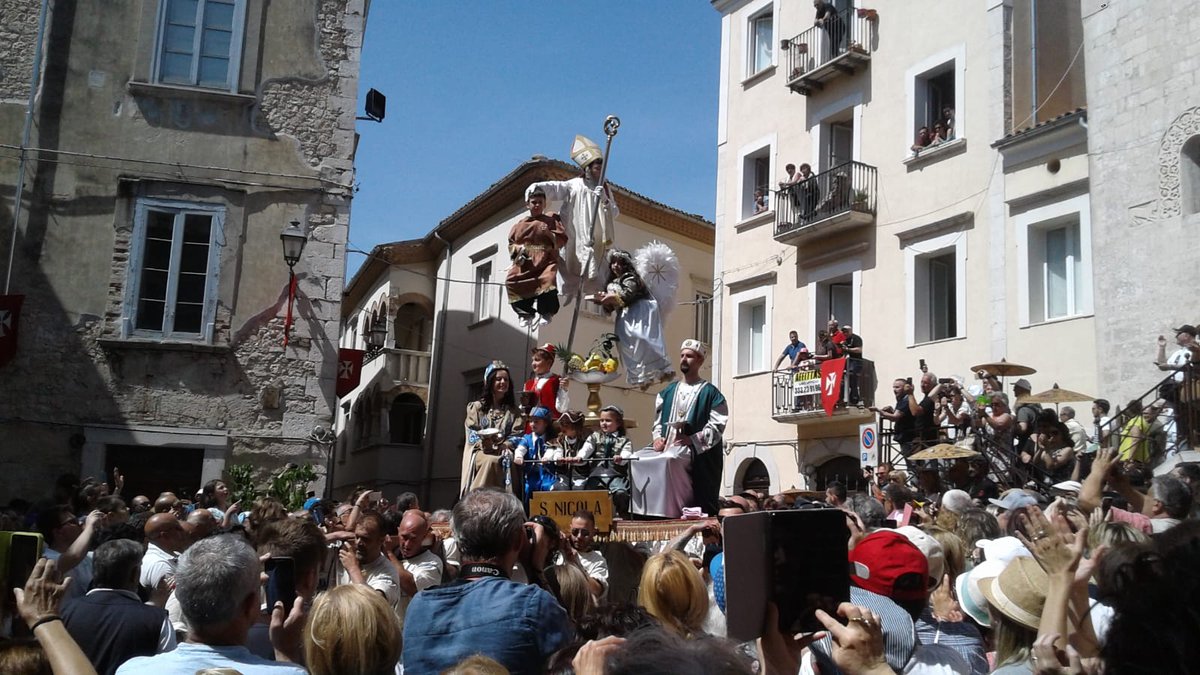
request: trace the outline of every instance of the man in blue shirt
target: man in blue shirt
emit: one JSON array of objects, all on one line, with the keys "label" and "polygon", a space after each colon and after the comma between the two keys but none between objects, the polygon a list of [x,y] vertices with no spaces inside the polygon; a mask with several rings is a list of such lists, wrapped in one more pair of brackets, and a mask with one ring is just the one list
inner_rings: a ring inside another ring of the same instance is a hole
[{"label": "man in blue shirt", "polygon": [[415,675],[436,674],[477,653],[495,659],[514,674],[543,672],[546,659],[571,639],[571,627],[565,612],[550,593],[535,585],[522,584],[508,579],[526,538],[525,515],[520,501],[514,495],[488,487],[469,492],[453,509],[452,530],[462,558],[461,572],[455,582],[419,592],[409,604],[403,630],[403,660],[405,673]]},{"label": "man in blue shirt", "polygon": [[[293,609],[284,624],[282,610],[276,610],[274,619],[280,629],[272,636],[280,638],[275,650],[276,662],[255,656],[244,646],[249,630],[259,617],[261,598],[260,590],[262,565],[256,553],[243,537],[236,535],[218,535],[196,542],[180,557],[177,568],[175,592],[190,628],[187,640],[172,651],[153,656],[138,656],[127,661],[117,669],[117,675],[163,675],[169,673],[190,673],[211,668],[231,668],[245,675],[303,675],[308,671],[293,664],[300,661],[300,639],[305,617],[302,609]],[[304,598],[298,597],[296,603],[302,603]]]},{"label": "man in blue shirt", "polygon": [[802,352],[807,352],[807,348],[805,344],[799,341],[797,332],[792,330],[789,334],[789,343],[780,355],[773,367],[773,370],[778,370],[785,359],[787,359],[789,369],[795,367],[797,356]]}]

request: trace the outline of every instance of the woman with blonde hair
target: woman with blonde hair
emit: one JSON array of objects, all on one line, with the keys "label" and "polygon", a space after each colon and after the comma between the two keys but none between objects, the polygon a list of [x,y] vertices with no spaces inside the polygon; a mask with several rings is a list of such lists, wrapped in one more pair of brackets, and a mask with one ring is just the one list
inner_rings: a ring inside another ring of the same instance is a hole
[{"label": "woman with blonde hair", "polygon": [[307,666],[312,675],[335,675],[345,673],[354,673],[360,675],[393,675],[401,656],[401,628],[393,611],[381,594],[365,585],[351,584],[337,586],[317,597],[310,611],[304,635],[304,644]]},{"label": "woman with blonde hair", "polygon": [[559,564],[545,570],[546,585],[566,612],[573,624],[577,627],[593,607],[592,595],[588,583],[588,578],[582,569],[574,565]]},{"label": "woman with blonde hair", "polygon": [[707,615],[709,603],[705,584],[699,572],[687,557],[680,551],[672,550],[651,557],[643,568],[638,593],[638,603],[667,629],[684,637],[692,637],[702,634],[702,625]]}]

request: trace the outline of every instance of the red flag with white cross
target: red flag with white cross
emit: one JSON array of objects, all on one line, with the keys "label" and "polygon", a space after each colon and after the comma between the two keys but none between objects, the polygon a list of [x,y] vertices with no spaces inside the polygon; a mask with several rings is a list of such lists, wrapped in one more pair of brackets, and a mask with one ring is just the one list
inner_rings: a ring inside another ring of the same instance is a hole
[{"label": "red flag with white cross", "polygon": [[835,407],[839,400],[841,393],[841,385],[847,359],[843,358],[825,360],[821,365],[821,403],[828,416],[832,416]]},{"label": "red flag with white cross", "polygon": [[340,398],[346,395],[359,386],[361,378],[361,370],[365,353],[363,350],[341,348],[339,351],[336,384],[336,395]]},{"label": "red flag with white cross", "polygon": [[19,317],[24,298],[24,295],[0,295],[0,367],[5,366],[17,353]]}]

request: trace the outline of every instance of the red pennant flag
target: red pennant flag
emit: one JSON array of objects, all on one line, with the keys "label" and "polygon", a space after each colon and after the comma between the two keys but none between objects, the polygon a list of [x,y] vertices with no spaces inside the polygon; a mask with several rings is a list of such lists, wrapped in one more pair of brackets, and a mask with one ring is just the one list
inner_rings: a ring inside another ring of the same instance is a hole
[{"label": "red pennant flag", "polygon": [[5,366],[17,353],[19,317],[24,298],[24,295],[0,295],[0,367]]},{"label": "red pennant flag", "polygon": [[340,348],[339,352],[336,385],[336,396],[340,398],[346,395],[358,387],[360,383],[361,373],[365,351],[345,348]]},{"label": "red pennant flag", "polygon": [[833,416],[833,411],[841,396],[841,385],[847,359],[843,357],[824,361],[821,365],[821,401],[827,416]]}]

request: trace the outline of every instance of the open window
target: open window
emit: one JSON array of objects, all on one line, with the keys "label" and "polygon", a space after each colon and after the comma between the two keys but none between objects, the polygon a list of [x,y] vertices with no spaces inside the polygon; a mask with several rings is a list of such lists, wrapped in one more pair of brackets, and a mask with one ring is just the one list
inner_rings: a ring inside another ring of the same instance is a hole
[{"label": "open window", "polygon": [[743,173],[742,181],[743,191],[741,209],[741,219],[744,220],[771,210],[771,146],[764,146],[742,157]]},{"label": "open window", "polygon": [[746,76],[749,77],[762,71],[773,65],[774,49],[774,34],[773,5],[768,6],[750,16],[747,21],[747,43],[748,47]]}]

